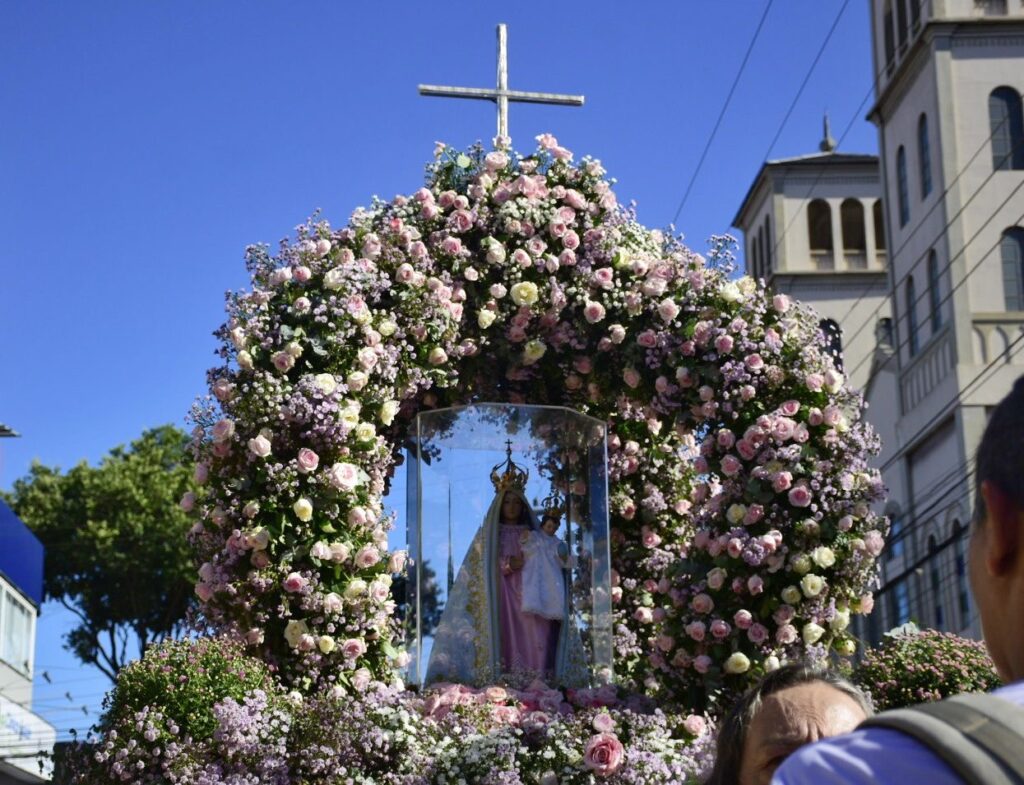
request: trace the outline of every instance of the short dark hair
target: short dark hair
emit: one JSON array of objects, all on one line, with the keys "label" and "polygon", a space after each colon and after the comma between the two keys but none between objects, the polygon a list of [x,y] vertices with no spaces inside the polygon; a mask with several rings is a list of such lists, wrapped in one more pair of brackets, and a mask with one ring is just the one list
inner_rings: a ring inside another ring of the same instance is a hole
[{"label": "short dark hair", "polygon": [[825,683],[854,700],[869,717],[873,714],[873,708],[867,696],[857,687],[834,671],[803,663],[788,664],[769,673],[745,692],[732,706],[720,722],[716,745],[715,765],[707,785],[734,785],[739,781],[746,739],[751,725],[765,698],[788,688],[819,681]]},{"label": "short dark hair", "polygon": [[976,452],[975,471],[975,503],[973,521],[977,524],[985,519],[987,512],[980,490],[983,482],[990,481],[1009,497],[1018,508],[1024,510],[1024,375],[1015,381],[1012,390],[995,408],[989,418]]}]

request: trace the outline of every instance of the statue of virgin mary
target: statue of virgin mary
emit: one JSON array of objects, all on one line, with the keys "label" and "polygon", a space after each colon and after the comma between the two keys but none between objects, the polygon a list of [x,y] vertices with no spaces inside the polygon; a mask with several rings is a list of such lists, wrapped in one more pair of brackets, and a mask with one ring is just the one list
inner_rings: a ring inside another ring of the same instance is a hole
[{"label": "statue of virgin mary", "polygon": [[512,461],[510,445],[505,462],[495,466],[490,475],[496,493],[481,526],[472,541],[450,592],[432,646],[425,683],[440,681],[477,685],[493,683],[503,674],[533,675],[563,686],[585,686],[589,681],[580,638],[569,612],[568,592],[562,592],[563,612],[559,620],[523,610],[523,545],[539,523],[524,494],[528,473]]}]

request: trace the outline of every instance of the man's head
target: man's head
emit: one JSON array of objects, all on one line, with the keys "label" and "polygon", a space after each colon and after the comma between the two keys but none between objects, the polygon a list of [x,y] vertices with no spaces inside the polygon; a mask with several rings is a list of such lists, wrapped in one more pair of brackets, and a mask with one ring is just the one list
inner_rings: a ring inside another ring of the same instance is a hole
[{"label": "man's head", "polygon": [[1002,679],[1012,681],[1024,678],[1024,628],[1020,623],[1024,609],[1024,376],[1016,382],[1010,394],[1000,402],[990,417],[978,448],[975,466],[975,511],[972,522],[969,559],[971,588],[980,614],[986,645]]}]

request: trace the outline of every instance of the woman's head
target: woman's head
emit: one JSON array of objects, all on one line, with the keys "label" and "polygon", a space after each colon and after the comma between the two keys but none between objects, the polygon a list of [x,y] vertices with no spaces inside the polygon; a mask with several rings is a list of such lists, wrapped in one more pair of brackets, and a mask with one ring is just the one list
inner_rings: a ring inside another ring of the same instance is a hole
[{"label": "woman's head", "polygon": [[500,517],[503,523],[528,525],[529,521],[529,516],[524,499],[521,495],[512,491],[506,491],[503,496],[501,504]]},{"label": "woman's head", "polygon": [[788,755],[805,744],[851,731],[873,712],[868,699],[857,687],[830,671],[798,664],[786,666],[768,674],[737,701],[723,719],[719,730],[715,768],[709,782],[715,785],[767,785],[776,769]]}]

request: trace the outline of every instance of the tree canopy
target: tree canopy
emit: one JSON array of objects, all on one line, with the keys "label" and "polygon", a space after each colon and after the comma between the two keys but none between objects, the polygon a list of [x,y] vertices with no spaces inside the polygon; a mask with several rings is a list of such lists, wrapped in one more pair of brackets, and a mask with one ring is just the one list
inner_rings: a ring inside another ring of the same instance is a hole
[{"label": "tree canopy", "polygon": [[177,503],[192,483],[192,463],[186,434],[170,425],[149,429],[127,447],[116,446],[94,467],[83,461],[66,473],[34,462],[27,476],[15,482],[9,498],[12,508],[45,545],[45,596],[60,602],[77,616],[79,623],[65,638],[66,647],[85,663],[94,665],[112,679],[133,653],[128,647],[133,638],[141,654],[153,643],[180,632],[193,595],[194,570],[186,538],[190,523]]}]

